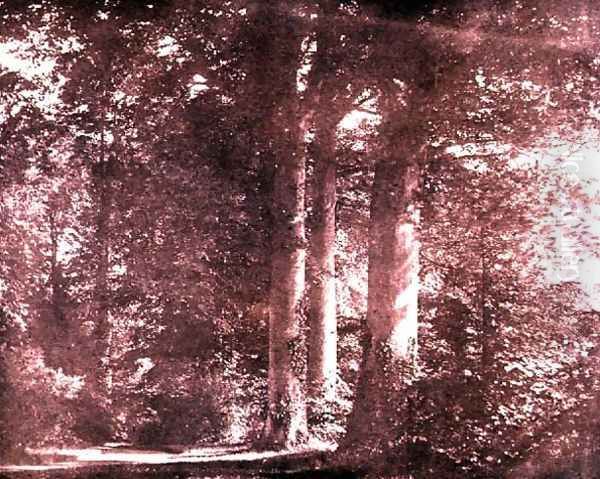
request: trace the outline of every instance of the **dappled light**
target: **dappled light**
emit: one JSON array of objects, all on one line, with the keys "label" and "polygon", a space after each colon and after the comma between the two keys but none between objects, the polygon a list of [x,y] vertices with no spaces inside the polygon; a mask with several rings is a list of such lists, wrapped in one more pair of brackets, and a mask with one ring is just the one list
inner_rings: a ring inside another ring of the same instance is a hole
[{"label": "dappled light", "polygon": [[440,1],[330,0],[250,1],[0,1],[0,478],[152,478],[365,477],[369,479],[600,478],[600,275],[600,6],[586,0],[514,0]]}]

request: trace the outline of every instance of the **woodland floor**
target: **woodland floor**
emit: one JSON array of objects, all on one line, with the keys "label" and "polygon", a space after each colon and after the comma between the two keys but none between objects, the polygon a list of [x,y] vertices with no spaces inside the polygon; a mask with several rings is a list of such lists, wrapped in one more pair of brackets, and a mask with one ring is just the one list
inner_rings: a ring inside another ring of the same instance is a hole
[{"label": "woodland floor", "polygon": [[[265,478],[300,479],[347,479],[364,477],[382,479],[381,475],[366,465],[357,470],[343,469],[337,465],[335,450],[326,447],[289,450],[257,450],[246,445],[212,446],[191,449],[183,446],[166,446],[159,449],[140,448],[114,444],[80,449],[72,448],[26,448],[18,464],[0,465],[0,479],[210,479],[258,479]],[[600,457],[596,460],[544,461],[542,466],[526,462],[520,464],[509,473],[497,471],[493,474],[473,471],[467,472],[445,467],[445,463],[437,463],[435,469],[441,476],[431,470],[423,476],[418,470],[411,471],[416,475],[410,477],[423,477],[441,479],[532,479],[565,479],[600,478]],[[397,479],[404,476],[393,475]]]},{"label": "woodland floor", "polygon": [[[29,449],[22,465],[0,465],[0,479],[25,478],[47,479],[62,478],[136,479],[141,478],[197,479],[206,478],[235,479],[251,479],[265,477],[359,477],[349,471],[332,471],[323,469],[328,451],[323,449],[305,449],[278,451],[273,450],[255,451],[243,446],[207,447],[186,450],[176,446],[153,450],[114,446],[105,446],[83,449]],[[305,475],[302,471],[310,471],[310,476]]]}]

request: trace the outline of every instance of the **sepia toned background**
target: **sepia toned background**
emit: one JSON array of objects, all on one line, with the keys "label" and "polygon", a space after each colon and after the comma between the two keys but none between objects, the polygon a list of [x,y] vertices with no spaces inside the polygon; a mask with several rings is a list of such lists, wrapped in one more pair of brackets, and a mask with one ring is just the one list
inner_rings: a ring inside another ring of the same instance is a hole
[{"label": "sepia toned background", "polygon": [[131,468],[153,463],[153,470],[135,469],[139,477],[240,477],[301,471],[304,477],[318,477],[487,478],[600,477],[598,399],[600,384],[600,161],[600,6],[591,1],[496,0],[415,2],[364,0],[230,1],[126,0],[0,2],[0,477],[135,477]]}]

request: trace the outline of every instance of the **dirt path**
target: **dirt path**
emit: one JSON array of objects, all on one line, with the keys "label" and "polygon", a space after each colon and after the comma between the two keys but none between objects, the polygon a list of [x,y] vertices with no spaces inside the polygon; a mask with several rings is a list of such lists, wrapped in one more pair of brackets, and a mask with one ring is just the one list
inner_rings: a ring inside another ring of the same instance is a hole
[{"label": "dirt path", "polygon": [[269,450],[261,451],[254,451],[242,446],[221,447],[215,446],[171,452],[164,450],[150,450],[121,447],[101,447],[82,449],[30,449],[26,452],[37,459],[38,464],[4,465],[0,467],[0,478],[93,478],[130,479],[146,477],[176,479],[209,477],[224,474],[226,478],[247,477],[258,477],[308,468],[317,471],[326,461],[326,455],[332,450],[322,449],[300,449],[280,451]]}]

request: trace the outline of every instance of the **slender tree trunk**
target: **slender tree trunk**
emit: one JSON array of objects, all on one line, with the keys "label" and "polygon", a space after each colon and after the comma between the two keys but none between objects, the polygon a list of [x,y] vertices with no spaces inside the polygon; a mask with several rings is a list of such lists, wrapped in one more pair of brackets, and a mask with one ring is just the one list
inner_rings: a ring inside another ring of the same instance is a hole
[{"label": "slender tree trunk", "polygon": [[336,201],[335,124],[318,121],[322,115],[318,115],[316,124],[317,128],[316,140],[314,145],[315,159],[313,188],[314,194],[312,205],[313,219],[311,235],[311,291],[310,298],[308,360],[309,422],[317,422],[328,409],[328,404],[335,399],[337,370],[337,340],[335,255],[336,221],[335,213]]},{"label": "slender tree trunk", "polygon": [[317,49],[309,78],[307,102],[314,105],[313,122],[315,133],[315,139],[312,145],[314,165],[312,186],[313,196],[312,200],[310,292],[307,383],[309,397],[307,402],[309,425],[318,425],[322,422],[336,396],[337,364],[337,314],[335,252],[336,228],[336,139],[336,129],[343,116],[338,112],[347,111],[335,101],[334,93],[339,87],[331,62],[332,55],[338,46],[336,29],[337,25],[335,15],[338,8],[337,2],[332,0],[321,0],[316,36]]},{"label": "slender tree trunk", "polygon": [[369,257],[367,330],[362,368],[353,410],[348,422],[348,432],[343,447],[355,453],[364,461],[376,462],[380,459],[405,464],[406,458],[399,446],[407,444],[404,437],[408,411],[408,385],[412,376],[416,353],[417,321],[418,269],[417,213],[414,202],[419,176],[416,158],[420,145],[403,135],[401,144],[390,145],[376,168],[372,197],[369,236]]},{"label": "slender tree trunk", "polygon": [[[94,342],[94,357],[97,369],[93,372],[94,376],[94,388],[97,398],[108,405],[110,401],[110,360],[109,356],[110,350],[110,339],[111,329],[109,321],[109,288],[108,284],[109,258],[109,234],[112,197],[111,180],[113,162],[107,147],[105,136],[105,123],[106,111],[104,107],[102,111],[103,118],[101,123],[102,127],[100,144],[99,161],[95,166],[94,174],[97,198],[96,235],[96,254],[97,260],[95,274],[95,293],[96,307],[94,312],[96,324]],[[105,93],[103,101],[107,101]]]},{"label": "slender tree trunk", "polygon": [[50,273],[49,277],[50,287],[50,298],[49,311],[50,327],[48,331],[48,335],[45,339],[48,345],[48,349],[46,352],[46,359],[49,364],[56,368],[60,367],[70,372],[72,364],[69,364],[69,357],[64,349],[68,347],[68,327],[65,315],[66,297],[63,282],[62,270],[58,258],[59,229],[57,223],[57,211],[59,208],[55,202],[51,202],[49,206],[48,221],[51,253],[50,258]]},{"label": "slender tree trunk", "polygon": [[108,375],[107,368],[106,356],[108,349],[108,340],[110,332],[110,327],[108,321],[108,284],[109,250],[108,241],[110,209],[110,192],[107,178],[99,178],[100,187],[98,202],[97,225],[96,235],[97,247],[97,261],[95,281],[95,291],[97,303],[96,320],[96,339],[98,366],[98,380],[99,386],[106,390],[107,387],[107,379]]},{"label": "slender tree trunk", "polygon": [[5,461],[8,457],[12,446],[10,420],[8,412],[8,407],[11,400],[10,396],[12,389],[8,375],[5,356],[8,351],[8,345],[9,323],[8,316],[0,304],[0,460]]},{"label": "slender tree trunk", "polygon": [[492,356],[493,352],[490,347],[491,338],[492,333],[490,313],[487,303],[488,292],[487,291],[488,273],[487,269],[485,245],[485,234],[482,227],[480,231],[480,261],[481,271],[480,294],[481,322],[481,380],[479,390],[478,398],[480,402],[480,409],[479,413],[481,417],[485,421],[487,417],[487,412],[486,398],[489,387],[492,371]]}]

